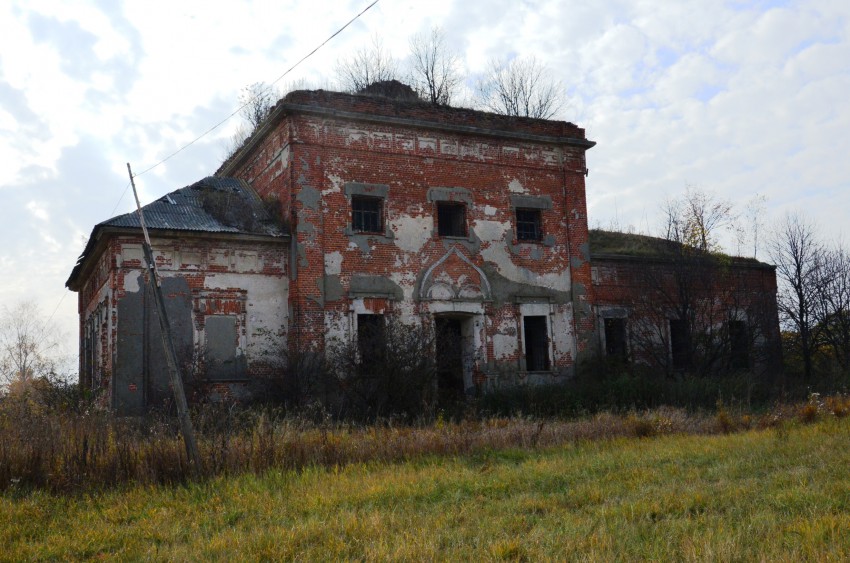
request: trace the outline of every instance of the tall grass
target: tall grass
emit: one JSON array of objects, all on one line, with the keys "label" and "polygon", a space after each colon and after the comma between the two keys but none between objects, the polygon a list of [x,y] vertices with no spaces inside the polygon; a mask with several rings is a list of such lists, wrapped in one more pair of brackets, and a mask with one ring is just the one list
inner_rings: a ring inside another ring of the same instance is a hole
[{"label": "tall grass", "polygon": [[[785,419],[771,429],[713,436],[668,435],[647,439],[626,438],[584,442],[529,452],[515,449],[462,456],[432,456],[410,462],[353,464],[342,468],[268,472],[217,478],[180,487],[128,485],[117,490],[75,495],[8,491],[0,495],[0,560],[40,561],[92,559],[178,561],[215,560],[275,560],[644,561],[846,561],[850,556],[850,490],[845,473],[850,460],[850,423],[823,411],[813,425]],[[813,396],[815,406],[826,402]]]},{"label": "tall grass", "polygon": [[[413,425],[385,421],[369,426],[336,422],[327,417],[287,416],[281,411],[272,409],[243,410],[221,406],[206,407],[194,413],[204,477],[263,472],[270,468],[301,469],[311,466],[342,466],[354,463],[404,461],[430,455],[467,455],[485,451],[518,448],[525,449],[620,437],[644,437],[672,433],[701,434],[724,433],[746,428],[775,426],[790,420],[814,421],[823,416],[842,416],[850,412],[850,400],[842,395],[822,399],[818,396],[797,407],[777,406],[756,416],[719,406],[716,410],[695,412],[666,407],[617,413],[603,412],[571,420],[519,417],[478,418]],[[45,410],[30,402],[5,400],[0,411],[0,491],[10,488],[38,488],[57,492],[97,490],[127,483],[152,484],[173,484],[185,482],[190,474],[181,439],[175,425],[163,416],[143,419],[116,418],[101,412]]]}]

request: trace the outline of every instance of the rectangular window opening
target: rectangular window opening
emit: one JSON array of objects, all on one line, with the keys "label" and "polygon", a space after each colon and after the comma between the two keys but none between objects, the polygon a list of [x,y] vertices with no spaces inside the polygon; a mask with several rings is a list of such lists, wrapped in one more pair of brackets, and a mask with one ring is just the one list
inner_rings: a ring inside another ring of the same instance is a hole
[{"label": "rectangular window opening", "polygon": [[358,351],[360,358],[360,364],[365,369],[375,368],[383,357],[385,345],[385,320],[383,315],[375,314],[357,314],[357,337]]},{"label": "rectangular window opening", "polygon": [[743,321],[734,320],[728,322],[728,327],[730,347],[730,365],[733,370],[744,370],[749,368],[749,337],[747,324]]},{"label": "rectangular window opening", "polygon": [[452,237],[463,237],[467,236],[466,227],[466,218],[465,214],[466,206],[462,203],[439,201],[437,204],[437,212],[438,232],[439,236]]},{"label": "rectangular window opening", "polygon": [[547,371],[550,369],[548,329],[546,316],[525,316],[523,319],[525,343],[526,371]]},{"label": "rectangular window opening", "polygon": [[541,209],[516,208],[516,232],[518,240],[533,241],[537,241],[542,240],[542,230]]},{"label": "rectangular window opening", "polygon": [[670,338],[670,344],[672,360],[673,369],[686,369],[690,367],[690,352],[689,337],[687,321],[683,320],[669,320]]},{"label": "rectangular window opening", "polygon": [[375,197],[352,196],[352,230],[356,232],[362,232],[383,233],[383,199]]},{"label": "rectangular window opening", "polygon": [[627,344],[626,319],[620,318],[605,318],[604,324],[606,351],[606,356],[627,360]]}]

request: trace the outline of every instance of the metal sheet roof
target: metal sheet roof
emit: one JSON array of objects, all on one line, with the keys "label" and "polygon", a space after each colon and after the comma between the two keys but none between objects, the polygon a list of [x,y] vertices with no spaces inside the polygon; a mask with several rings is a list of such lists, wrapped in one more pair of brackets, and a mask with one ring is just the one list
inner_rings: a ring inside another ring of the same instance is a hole
[{"label": "metal sheet roof", "polygon": [[[147,205],[142,207],[146,226],[149,230],[162,230],[204,233],[223,233],[275,237],[281,237],[286,235],[279,222],[270,215],[263,202],[254,190],[242,180],[225,177],[208,177],[191,185],[172,192]],[[117,216],[96,225],[93,229],[85,249],[79,258],[66,284],[70,288],[78,287],[77,280],[85,262],[94,250],[100,232],[106,228],[129,229],[141,229],[138,211]]]}]

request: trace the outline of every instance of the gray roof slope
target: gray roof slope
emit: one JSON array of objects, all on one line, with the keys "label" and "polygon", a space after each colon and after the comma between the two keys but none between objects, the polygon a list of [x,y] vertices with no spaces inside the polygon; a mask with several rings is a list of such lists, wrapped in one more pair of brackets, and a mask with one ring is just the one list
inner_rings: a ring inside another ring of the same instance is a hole
[{"label": "gray roof slope", "polygon": [[[215,233],[245,234],[274,237],[280,237],[286,234],[278,222],[272,218],[257,193],[244,182],[238,179],[226,177],[207,177],[191,185],[172,192],[142,207],[147,228],[151,230],[162,230]],[[101,231],[106,228],[135,230],[141,228],[138,211],[114,217],[96,225],[93,229],[85,248],[65,285],[73,290],[84,263],[93,251]]]},{"label": "gray roof slope", "polygon": [[[146,224],[149,229],[159,229],[207,232],[224,232],[278,236],[283,234],[264,207],[262,201],[256,193],[242,181],[234,178],[220,177],[207,177],[194,184],[172,192],[149,204],[142,207]],[[139,214],[135,211],[106,220],[96,226],[140,228]],[[216,203],[220,203],[220,212],[215,214]],[[241,216],[233,216],[238,205]]]}]

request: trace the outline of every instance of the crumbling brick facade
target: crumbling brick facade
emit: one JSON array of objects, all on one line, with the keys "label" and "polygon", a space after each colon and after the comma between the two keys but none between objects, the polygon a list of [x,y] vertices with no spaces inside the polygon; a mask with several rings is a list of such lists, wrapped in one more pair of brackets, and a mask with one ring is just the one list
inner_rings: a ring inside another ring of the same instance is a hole
[{"label": "crumbling brick facade", "polygon": [[[250,396],[263,388],[251,384],[274,369],[267,357],[322,350],[341,343],[357,343],[389,316],[406,325],[437,328],[459,344],[456,351],[435,350],[449,370],[437,383],[468,394],[514,385],[564,383],[582,361],[615,352],[650,364],[653,353],[669,364],[683,355],[673,333],[681,316],[659,291],[675,271],[671,261],[612,255],[592,248],[585,201],[586,151],[594,145],[579,127],[567,122],[508,117],[471,110],[436,106],[413,99],[299,90],[279,101],[267,120],[213,176],[145,206],[173,330],[190,380],[189,390],[205,398]],[[118,412],[135,413],[169,398],[158,328],[146,289],[138,217],[127,213],[97,226],[67,285],[80,293],[81,383],[106,390],[105,403]],[[699,298],[710,326],[727,327],[717,333],[741,350],[742,323],[757,321],[759,343],[778,343],[774,272],[768,265],[738,261],[718,270],[735,275],[714,276]],[[639,350],[643,330],[647,349]]]},{"label": "crumbling brick facade", "polygon": [[[595,231],[591,236],[592,254],[592,271],[600,348],[603,356],[619,356],[633,362],[670,372],[685,371],[708,374],[742,369],[769,376],[777,374],[781,364],[781,353],[776,293],[775,267],[750,259],[692,253],[678,245],[644,236]],[[663,250],[657,253],[619,254],[607,252],[605,246],[617,239],[639,239]]]},{"label": "crumbling brick facade", "polygon": [[[585,151],[592,146],[581,129],[570,123],[508,117],[411,101],[318,91],[292,93],[279,103],[266,125],[217,174],[245,179],[262,196],[276,196],[291,217],[292,247],[290,345],[303,349],[320,348],[332,341],[355,338],[358,314],[397,314],[407,323],[433,323],[436,316],[458,319],[465,342],[463,384],[467,390],[528,380],[551,382],[573,371],[578,358],[591,350],[594,340],[585,194]],[[531,336],[546,339],[545,357],[535,370],[526,365],[525,348]],[[526,335],[523,318],[531,316],[545,320],[545,334]],[[358,205],[375,220],[369,225],[357,224]],[[518,215],[530,232],[517,233]]]},{"label": "crumbling brick facade", "polygon": [[[255,380],[269,371],[268,353],[280,348],[288,325],[288,237],[271,228],[255,228],[253,234],[222,223],[202,210],[197,196],[214,190],[202,182],[173,193],[145,207],[146,221],[152,228],[152,246],[175,347],[188,394],[201,398],[226,396],[246,399],[255,391]],[[148,408],[168,405],[172,399],[158,318],[143,252],[144,241],[134,213],[111,219],[96,226],[81,258],[68,281],[68,287],[79,293],[80,335],[80,385],[99,392],[102,404],[122,414],[143,414]],[[227,194],[250,194],[247,188],[232,180],[221,184]],[[262,211],[259,205],[251,214]]]}]

